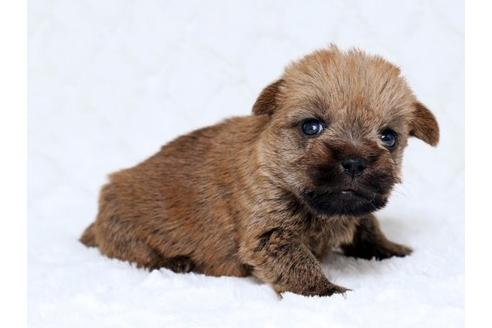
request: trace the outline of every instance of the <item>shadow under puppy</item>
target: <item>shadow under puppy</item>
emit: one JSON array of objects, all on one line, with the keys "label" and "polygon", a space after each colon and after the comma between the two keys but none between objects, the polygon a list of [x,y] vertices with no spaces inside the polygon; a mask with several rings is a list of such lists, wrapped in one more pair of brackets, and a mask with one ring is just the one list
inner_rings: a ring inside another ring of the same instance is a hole
[{"label": "shadow under puppy", "polygon": [[96,246],[107,256],[136,263],[140,267],[151,269],[165,267],[178,272],[194,271],[210,275],[253,276],[272,285],[277,292],[289,291],[306,295],[330,295],[347,290],[331,283],[323,274],[319,261],[331,248],[340,247],[346,255],[368,259],[410,255],[411,249],[388,240],[381,231],[373,212],[385,206],[394,184],[399,182],[402,154],[410,135],[436,146],[439,138],[438,125],[432,113],[418,101],[400,74],[400,70],[380,57],[367,55],[357,50],[343,52],[332,46],[327,49],[319,50],[288,66],[281,78],[264,89],[253,107],[253,115],[235,118],[181,136],[163,147],[159,152],[135,167],[114,173],[100,193],[98,219],[86,229],[80,240],[87,246]]}]

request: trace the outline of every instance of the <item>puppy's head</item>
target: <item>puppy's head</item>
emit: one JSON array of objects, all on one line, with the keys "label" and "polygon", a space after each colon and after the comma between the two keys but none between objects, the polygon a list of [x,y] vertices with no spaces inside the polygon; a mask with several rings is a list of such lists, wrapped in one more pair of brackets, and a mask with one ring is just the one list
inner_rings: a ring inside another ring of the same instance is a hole
[{"label": "puppy's head", "polygon": [[253,114],[269,116],[269,121],[262,135],[259,150],[259,158],[266,175],[283,189],[292,194],[311,211],[319,215],[360,215],[374,211],[384,206],[395,183],[399,182],[402,154],[409,136],[414,136],[431,145],[437,145],[439,137],[438,125],[432,113],[418,101],[400,74],[400,70],[380,57],[369,56],[358,50],[343,52],[333,46],[328,49],[315,52],[288,66],[281,78],[264,89],[253,107]]}]

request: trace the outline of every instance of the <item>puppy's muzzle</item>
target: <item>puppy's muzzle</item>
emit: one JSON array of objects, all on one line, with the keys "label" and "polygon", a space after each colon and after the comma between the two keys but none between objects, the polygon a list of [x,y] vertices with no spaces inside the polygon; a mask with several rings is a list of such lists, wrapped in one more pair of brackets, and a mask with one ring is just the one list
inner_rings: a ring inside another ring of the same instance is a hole
[{"label": "puppy's muzzle", "polygon": [[349,158],[342,161],[341,160],[341,165],[344,173],[354,178],[354,177],[362,175],[363,171],[366,169],[367,165],[366,161],[364,159],[360,158]]}]

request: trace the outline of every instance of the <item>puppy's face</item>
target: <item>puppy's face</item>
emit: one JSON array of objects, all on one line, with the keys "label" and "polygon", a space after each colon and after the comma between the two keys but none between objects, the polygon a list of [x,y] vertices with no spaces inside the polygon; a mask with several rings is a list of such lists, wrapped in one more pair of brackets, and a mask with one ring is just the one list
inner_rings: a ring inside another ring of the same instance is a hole
[{"label": "puppy's face", "polygon": [[378,57],[368,56],[358,51],[343,53],[334,47],[327,50],[318,51],[287,67],[282,78],[264,89],[254,106],[253,112],[258,115],[268,115],[270,120],[263,134],[259,155],[266,174],[282,188],[288,191],[313,212],[319,215],[360,215],[374,211],[384,206],[395,183],[399,182],[402,155],[408,136],[415,136],[432,145],[437,144],[439,137],[438,125],[433,115],[418,101],[400,75],[399,69]]}]

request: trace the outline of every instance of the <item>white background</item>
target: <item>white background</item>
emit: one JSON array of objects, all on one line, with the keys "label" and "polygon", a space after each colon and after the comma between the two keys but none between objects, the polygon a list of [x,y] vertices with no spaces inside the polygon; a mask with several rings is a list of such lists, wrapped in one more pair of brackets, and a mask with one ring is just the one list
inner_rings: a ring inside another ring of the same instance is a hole
[{"label": "white background", "polygon": [[[93,1],[31,1],[29,11],[29,155],[28,244],[29,286],[28,312],[30,326],[181,326],[248,325],[254,322],[263,326],[298,326],[302,324],[334,325],[343,327],[372,326],[463,326],[464,239],[463,234],[463,5],[456,1],[359,1],[279,2],[251,1],[242,3],[185,1]],[[165,270],[149,273],[100,256],[96,250],[85,248],[76,241],[80,233],[95,217],[98,190],[109,172],[132,165],[152,154],[164,143],[178,135],[229,116],[248,114],[260,89],[277,77],[288,62],[331,42],[345,49],[354,46],[379,54],[398,64],[417,95],[436,115],[441,127],[441,143],[435,150],[414,139],[410,144],[404,161],[404,182],[394,194],[388,207],[379,214],[384,231],[392,238],[412,246],[416,251],[410,258],[373,262],[331,256],[325,263],[325,271],[333,282],[354,289],[345,297],[309,298],[287,293],[281,301],[267,286],[250,279],[212,278],[194,274],[178,275]]]}]

